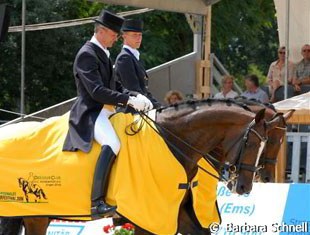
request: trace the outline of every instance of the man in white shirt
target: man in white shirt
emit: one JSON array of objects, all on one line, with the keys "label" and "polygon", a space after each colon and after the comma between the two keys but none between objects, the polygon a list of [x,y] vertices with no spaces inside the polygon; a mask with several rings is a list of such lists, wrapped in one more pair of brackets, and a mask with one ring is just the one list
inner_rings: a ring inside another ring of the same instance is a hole
[{"label": "man in white shirt", "polygon": [[303,59],[299,62],[297,63],[296,68],[295,75],[293,81],[296,91],[301,91],[301,86],[304,85],[310,85],[310,46],[309,44],[305,44],[302,48],[301,53],[302,53]]}]

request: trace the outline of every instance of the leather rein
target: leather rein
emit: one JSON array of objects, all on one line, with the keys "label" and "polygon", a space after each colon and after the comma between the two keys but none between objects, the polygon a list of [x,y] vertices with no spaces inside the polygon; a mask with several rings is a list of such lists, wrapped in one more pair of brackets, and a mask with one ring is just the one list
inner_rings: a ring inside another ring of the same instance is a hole
[{"label": "leather rein", "polygon": [[[216,179],[227,183],[236,180],[237,177],[240,170],[246,170],[252,172],[257,172],[261,167],[258,166],[259,158],[258,154],[255,165],[253,165],[242,163],[243,158],[250,132],[252,133],[265,145],[267,138],[262,136],[252,127],[256,124],[254,119],[248,126],[244,134],[239,138],[237,140],[233,146],[242,140],[235,163],[233,164],[228,162],[222,163],[214,157],[208,153],[204,153],[197,149],[193,146],[176,135],[172,132],[155,121],[151,118],[144,112],[137,112],[140,116],[156,133],[162,137],[169,147],[170,147],[179,154],[187,161],[195,164],[201,170]],[[210,172],[204,168],[200,166],[193,160],[178,148],[177,146],[167,139],[163,133],[169,134],[191,150],[196,153],[202,156],[219,174],[218,176]],[[129,126],[132,133],[130,133],[126,130],[127,135],[133,135],[137,133],[141,130],[143,124],[141,122],[140,126],[136,129],[133,128],[133,124],[137,124],[138,120]],[[232,173],[228,179],[220,172],[224,169]],[[218,169],[214,166],[214,162],[221,167]],[[152,122],[155,126],[155,127],[149,123]]]}]

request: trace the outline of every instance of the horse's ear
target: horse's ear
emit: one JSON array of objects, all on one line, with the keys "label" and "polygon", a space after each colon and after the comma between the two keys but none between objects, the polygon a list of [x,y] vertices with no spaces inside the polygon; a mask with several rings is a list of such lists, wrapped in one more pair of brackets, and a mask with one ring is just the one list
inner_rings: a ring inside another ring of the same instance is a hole
[{"label": "horse's ear", "polygon": [[263,108],[265,109],[260,109],[262,110],[258,111],[255,117],[255,123],[259,123],[260,121],[264,119],[265,114],[265,110],[267,109]]},{"label": "horse's ear", "polygon": [[292,116],[295,111],[293,108],[292,110],[290,110],[286,113],[283,115],[283,117],[285,121],[285,122],[292,117]]}]

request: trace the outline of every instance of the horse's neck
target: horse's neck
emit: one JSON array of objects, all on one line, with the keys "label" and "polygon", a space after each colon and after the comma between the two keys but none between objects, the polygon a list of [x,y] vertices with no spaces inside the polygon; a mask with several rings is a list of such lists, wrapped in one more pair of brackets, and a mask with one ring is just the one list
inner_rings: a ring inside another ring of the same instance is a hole
[{"label": "horse's neck", "polygon": [[[249,119],[248,112],[242,113],[239,109],[239,113],[233,110],[215,109],[210,108],[195,112],[186,110],[179,112],[179,116],[177,112],[171,112],[171,114],[159,114],[157,118],[158,123],[169,130],[175,135],[197,149],[204,154],[212,150],[221,143],[230,132],[237,126],[244,125]],[[176,157],[183,166],[190,177],[197,171],[197,162],[201,159],[202,155],[185,146],[186,145],[172,135],[166,134],[166,139],[183,152],[187,156],[191,158],[191,161],[187,160],[184,156],[170,147],[170,148]],[[232,134],[232,141],[234,137]]]}]

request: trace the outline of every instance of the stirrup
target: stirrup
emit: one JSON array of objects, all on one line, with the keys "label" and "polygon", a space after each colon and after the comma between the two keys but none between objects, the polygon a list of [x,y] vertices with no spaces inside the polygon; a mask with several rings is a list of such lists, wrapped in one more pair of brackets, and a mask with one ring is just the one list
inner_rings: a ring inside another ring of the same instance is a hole
[{"label": "stirrup", "polygon": [[110,206],[103,201],[98,201],[100,202],[93,202],[92,204],[91,211],[91,215],[93,219],[98,219],[112,215],[116,210],[117,207],[115,206]]}]

